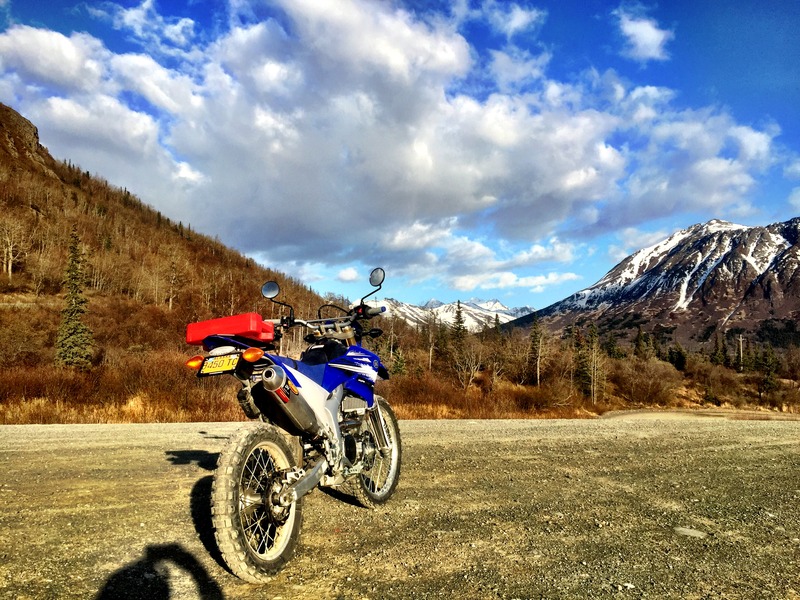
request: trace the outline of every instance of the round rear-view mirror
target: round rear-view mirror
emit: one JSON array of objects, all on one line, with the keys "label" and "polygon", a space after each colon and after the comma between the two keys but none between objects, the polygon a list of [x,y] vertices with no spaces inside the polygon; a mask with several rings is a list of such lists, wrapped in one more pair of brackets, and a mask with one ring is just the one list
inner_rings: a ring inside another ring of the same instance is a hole
[{"label": "round rear-view mirror", "polygon": [[261,291],[262,296],[269,299],[272,299],[276,297],[280,291],[278,283],[274,281],[268,281],[262,286]]},{"label": "round rear-view mirror", "polygon": [[385,270],[379,267],[372,270],[369,280],[371,285],[375,287],[381,286],[385,278]]}]

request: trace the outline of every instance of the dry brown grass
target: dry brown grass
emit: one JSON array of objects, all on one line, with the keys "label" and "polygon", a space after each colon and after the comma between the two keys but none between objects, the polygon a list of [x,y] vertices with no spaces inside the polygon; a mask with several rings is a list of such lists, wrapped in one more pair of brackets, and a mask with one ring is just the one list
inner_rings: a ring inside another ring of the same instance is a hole
[{"label": "dry brown grass", "polygon": [[559,385],[536,387],[517,385],[499,381],[489,393],[472,386],[466,391],[437,375],[426,373],[420,376],[401,376],[380,384],[378,391],[388,399],[400,419],[530,419],[553,418],[593,418],[610,409],[608,404],[590,406],[587,401],[565,387]]},{"label": "dry brown grass", "polygon": [[[129,351],[106,354],[103,364],[88,372],[44,366],[18,366],[7,369],[0,380],[0,424],[183,422],[210,421],[243,421],[245,417],[236,400],[237,383],[230,377],[199,379],[183,365],[187,354],[175,351]],[[612,373],[604,402],[592,404],[565,381],[557,380],[538,387],[517,385],[499,380],[491,391],[471,386],[466,392],[454,382],[438,374],[427,372],[417,375],[394,376],[391,380],[380,382],[377,391],[389,400],[400,419],[503,419],[592,418],[609,411],[654,406],[684,408],[708,405],[708,401],[690,380],[670,381],[669,394],[646,394],[641,398],[628,397],[630,371]],[[769,403],[762,402],[761,407],[779,412],[800,413],[800,390],[787,384]],[[723,406],[738,408],[758,408],[757,402],[738,403],[724,402]]]},{"label": "dry brown grass", "polygon": [[221,378],[199,380],[184,365],[186,356],[177,352],[151,352],[130,355],[120,364],[105,364],[88,372],[40,366],[8,368],[0,382],[0,424],[173,422],[204,421],[235,421],[245,419],[235,397],[236,382]]}]

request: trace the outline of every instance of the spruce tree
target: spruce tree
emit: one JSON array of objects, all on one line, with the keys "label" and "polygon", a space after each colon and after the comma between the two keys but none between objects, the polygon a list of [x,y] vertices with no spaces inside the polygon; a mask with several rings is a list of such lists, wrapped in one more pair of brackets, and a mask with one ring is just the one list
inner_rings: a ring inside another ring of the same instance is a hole
[{"label": "spruce tree", "polygon": [[453,350],[456,355],[463,354],[468,333],[463,316],[460,300],[458,301],[451,331],[451,341]]},{"label": "spruce tree", "polygon": [[635,357],[644,360],[648,359],[652,353],[650,347],[648,336],[644,332],[640,324],[638,327],[636,336],[634,340],[634,346],[633,353]]},{"label": "spruce tree", "polygon": [[674,346],[670,347],[668,351],[668,361],[679,371],[685,371],[687,365],[688,357],[687,353],[680,343],[676,342]]},{"label": "spruce tree", "polygon": [[716,331],[714,341],[714,349],[711,355],[710,359],[712,364],[717,365],[726,365],[726,348],[723,342],[720,337],[719,332]]},{"label": "spruce tree", "polygon": [[610,358],[615,359],[622,359],[626,357],[624,349],[620,346],[614,333],[609,330],[605,341],[603,344],[603,349]]},{"label": "spruce tree", "polygon": [[61,314],[61,322],[58,330],[56,344],[56,362],[65,366],[87,370],[91,365],[91,360],[93,353],[93,339],[92,332],[82,319],[87,310],[88,301],[83,293],[85,282],[83,267],[83,259],[80,249],[80,242],[77,230],[73,228],[70,239],[68,263],[63,284],[66,288],[65,306]]},{"label": "spruce tree", "polygon": [[775,353],[771,344],[767,343],[764,347],[758,358],[758,369],[761,375],[758,387],[759,399],[763,401],[764,395],[770,394],[779,388],[778,373],[780,366],[779,360]]},{"label": "spruce tree", "polygon": [[407,368],[406,361],[402,349],[397,348],[399,349],[394,353],[394,357],[391,366],[391,375],[402,375],[406,374]]}]

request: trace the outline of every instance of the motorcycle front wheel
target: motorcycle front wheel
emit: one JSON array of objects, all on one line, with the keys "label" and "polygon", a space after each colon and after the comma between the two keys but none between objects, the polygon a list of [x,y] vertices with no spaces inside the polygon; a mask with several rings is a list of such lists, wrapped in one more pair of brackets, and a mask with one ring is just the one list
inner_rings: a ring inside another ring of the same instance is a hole
[{"label": "motorcycle front wheel", "polygon": [[[389,448],[383,451],[377,451],[360,474],[356,475],[354,486],[354,494],[363,507],[372,508],[384,503],[394,494],[400,477],[402,452],[402,446],[398,421],[392,408],[384,398],[376,395],[375,399],[383,419],[385,434],[389,442]],[[374,439],[378,438],[369,419],[365,419],[364,426]]]},{"label": "motorcycle front wheel", "polygon": [[299,539],[302,520],[302,498],[286,508],[277,503],[284,471],[294,466],[292,451],[283,435],[273,427],[265,425],[250,425],[235,432],[219,456],[212,487],[212,519],[217,544],[223,559],[232,572],[243,580],[256,583],[266,582],[281,569],[293,554]]}]

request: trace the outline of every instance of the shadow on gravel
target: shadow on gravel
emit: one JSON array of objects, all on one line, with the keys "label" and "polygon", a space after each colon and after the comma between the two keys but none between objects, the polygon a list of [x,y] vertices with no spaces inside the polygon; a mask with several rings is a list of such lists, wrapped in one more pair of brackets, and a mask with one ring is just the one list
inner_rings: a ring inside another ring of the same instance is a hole
[{"label": "shadow on gravel", "polygon": [[[213,475],[207,475],[199,479],[193,486],[190,496],[190,508],[192,520],[199,539],[208,553],[220,567],[230,572],[229,568],[224,561],[215,540],[211,508],[211,495],[213,479]],[[195,464],[206,471],[215,471],[219,453],[202,450],[173,450],[166,452],[167,459],[174,465],[188,465]]]},{"label": "shadow on gravel", "polygon": [[[172,574],[177,572],[181,578],[188,576],[195,585],[200,599],[205,600],[223,600],[224,596],[220,587],[195,557],[178,544],[148,546],[141,559],[120,569],[111,575],[94,600],[132,600],[136,599],[159,600],[168,600],[173,597]],[[184,593],[177,593],[175,597],[183,597]]]},{"label": "shadow on gravel", "polygon": [[217,461],[219,456],[219,452],[210,452],[203,450],[174,450],[166,452],[167,458],[173,465],[186,465],[195,464],[201,468],[208,471],[213,471],[216,467]]},{"label": "shadow on gravel", "polygon": [[215,561],[219,565],[228,572],[230,571],[223,559],[216,542],[213,528],[211,508],[211,493],[213,476],[209,475],[198,480],[193,487],[190,498],[191,515],[196,532],[201,542],[208,553]]},{"label": "shadow on gravel", "polygon": [[230,437],[227,435],[219,435],[211,434],[204,430],[200,430],[199,433],[205,437],[205,439],[217,439],[226,440]]},{"label": "shadow on gravel", "polygon": [[328,496],[336,500],[355,507],[363,508],[355,496],[347,493],[336,488],[322,487],[318,487],[319,490]]}]

